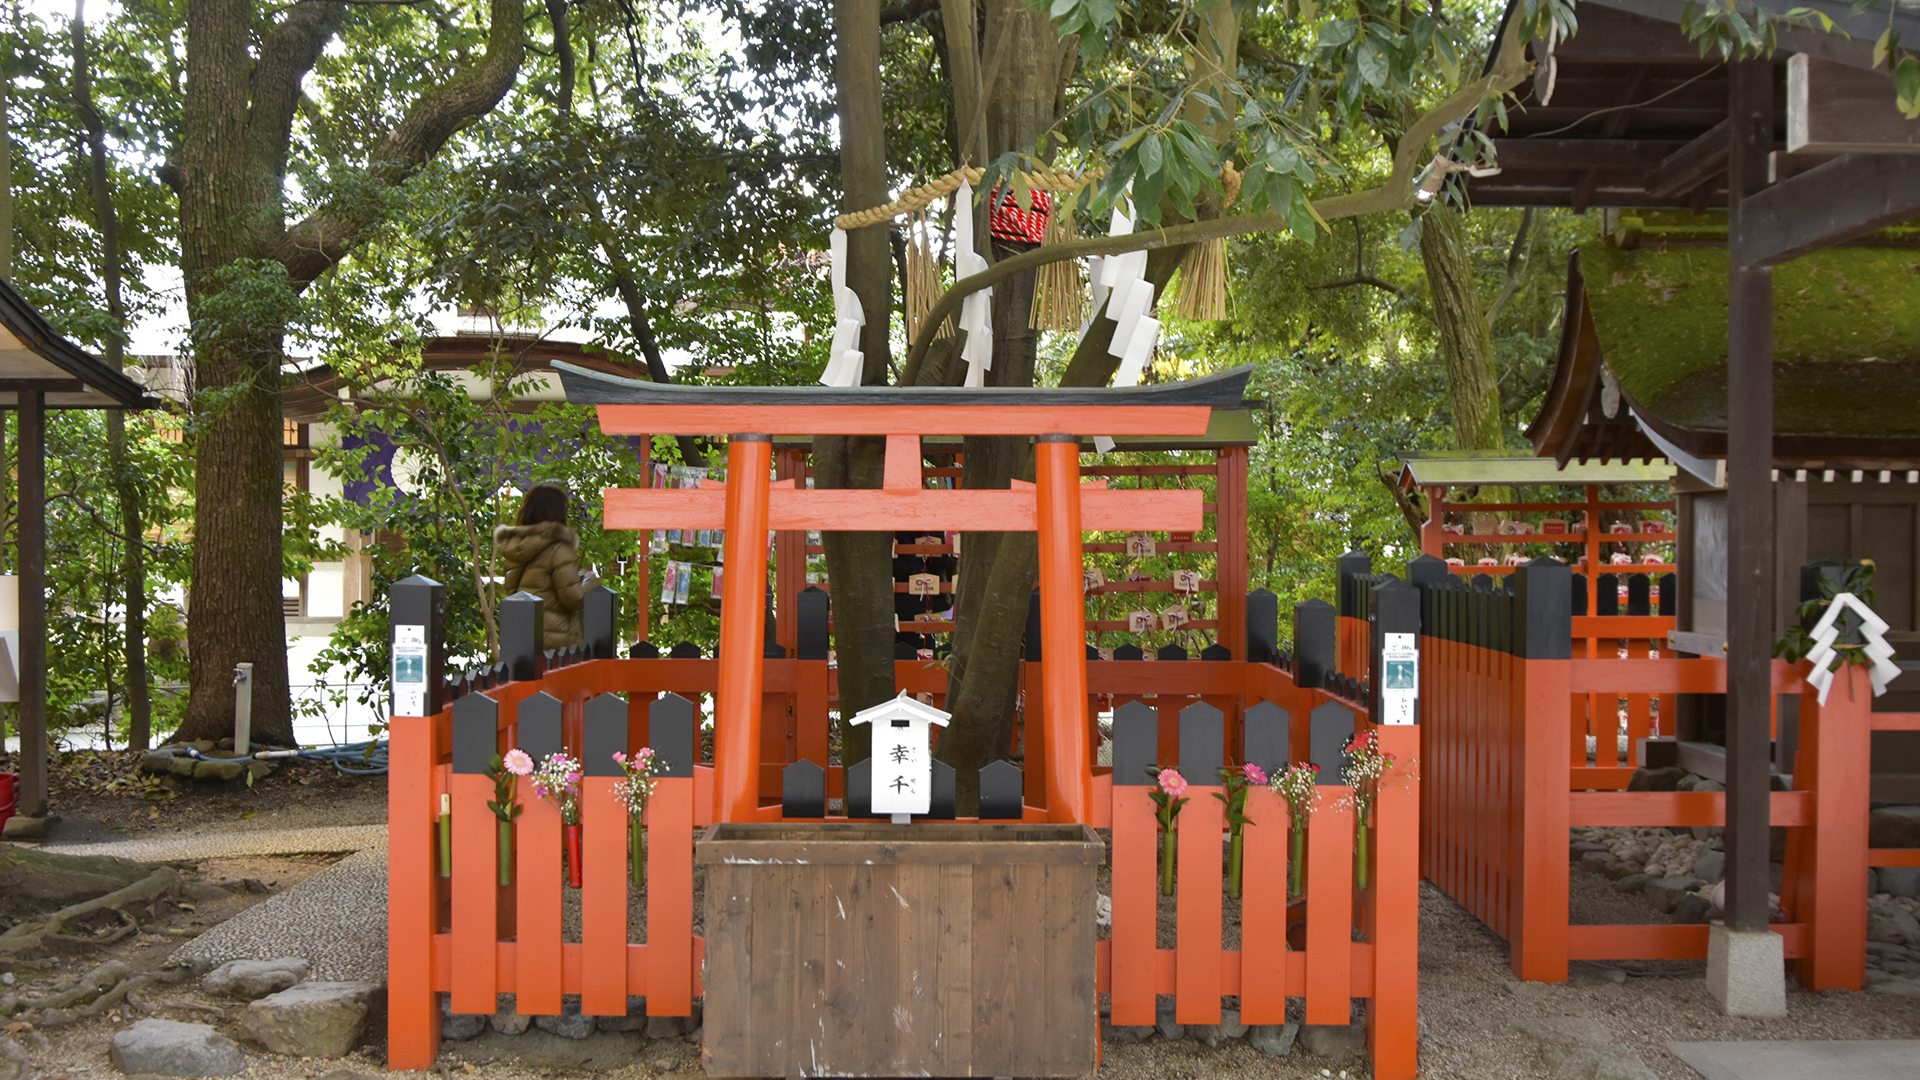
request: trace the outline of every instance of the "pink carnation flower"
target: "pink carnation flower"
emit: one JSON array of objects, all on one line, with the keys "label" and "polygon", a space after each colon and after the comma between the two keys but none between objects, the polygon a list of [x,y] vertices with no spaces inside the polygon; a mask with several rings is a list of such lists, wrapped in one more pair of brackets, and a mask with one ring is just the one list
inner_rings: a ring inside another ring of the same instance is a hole
[{"label": "pink carnation flower", "polygon": [[1256,764],[1249,762],[1242,766],[1243,775],[1249,783],[1263,785],[1268,784],[1268,775]]},{"label": "pink carnation flower", "polygon": [[1174,798],[1184,797],[1189,786],[1180,773],[1172,769],[1164,769],[1158,775],[1158,782],[1165,793]]},{"label": "pink carnation flower", "polygon": [[503,758],[504,768],[513,775],[522,777],[532,774],[535,765],[529,755],[519,748],[514,748],[507,751]]},{"label": "pink carnation flower", "polygon": [[617,751],[612,754],[613,760],[620,764],[624,765],[627,760],[627,755],[623,752]]}]

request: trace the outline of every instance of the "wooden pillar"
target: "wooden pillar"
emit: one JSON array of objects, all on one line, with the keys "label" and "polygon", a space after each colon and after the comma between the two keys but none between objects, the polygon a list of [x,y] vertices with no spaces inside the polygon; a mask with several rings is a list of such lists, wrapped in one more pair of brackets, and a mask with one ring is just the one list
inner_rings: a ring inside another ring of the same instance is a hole
[{"label": "wooden pillar", "polygon": [[[1773,636],[1773,504],[1771,488],[1774,396],[1771,268],[1729,264],[1727,517],[1728,557],[1727,808],[1725,841],[1727,854],[1727,926],[1734,931],[1760,931],[1769,924],[1769,789],[1771,730],[1771,651]],[[1737,237],[1744,226],[1743,201],[1765,185],[1773,135],[1773,65],[1764,59],[1730,65],[1729,234]]]},{"label": "wooden pillar", "polygon": [[1794,787],[1811,793],[1814,809],[1812,826],[1790,830],[1789,866],[1795,868],[1794,880],[1783,882],[1782,894],[1793,898],[1795,919],[1808,927],[1796,972],[1808,990],[1861,990],[1864,981],[1867,905],[1869,790],[1871,778],[1872,690],[1866,669],[1846,664],[1837,675],[1824,707],[1811,687],[1800,695],[1801,746]]},{"label": "wooden pillar", "polygon": [[1048,820],[1058,822],[1091,821],[1091,744],[1086,721],[1087,687],[1078,437],[1064,434],[1043,434],[1036,438],[1036,484],[1041,605],[1042,687],[1047,746],[1046,764]]},{"label": "wooden pillar", "polygon": [[[806,587],[806,532],[802,530],[782,530],[776,533],[775,554],[776,641],[786,649],[789,659],[798,656],[797,597]],[[805,489],[808,451],[801,449],[787,449],[776,452],[776,480],[793,480],[796,488]]]},{"label": "wooden pillar", "polygon": [[1566,849],[1570,818],[1568,728],[1564,712],[1570,699],[1571,642],[1569,570],[1554,560],[1539,558],[1515,573],[1511,631],[1517,678],[1510,681],[1512,792],[1509,868],[1511,878],[1509,933],[1511,966],[1516,976],[1526,981],[1565,982],[1568,976],[1569,879]]},{"label": "wooden pillar", "polygon": [[761,705],[764,663],[764,602],[765,556],[772,443],[769,434],[734,434],[729,443],[724,526],[724,548],[729,579],[722,599],[718,686],[715,707],[714,822],[751,820],[758,808]]},{"label": "wooden pillar", "polygon": [[388,1068],[394,1070],[424,1070],[431,1067],[441,1045],[441,1011],[433,984],[432,944],[439,916],[434,876],[438,807],[434,805],[435,726],[446,722],[436,717],[394,717],[389,726],[388,975]]},{"label": "wooden pillar", "polygon": [[[638,544],[635,579],[636,587],[636,641],[648,641],[650,636],[651,570],[651,532],[642,530],[636,533]],[[641,481],[645,487],[652,484],[651,435],[641,435],[640,461]]]},{"label": "wooden pillar", "polygon": [[[1231,660],[1247,661],[1248,511],[1248,451],[1246,447],[1233,446],[1221,449],[1218,456],[1216,484],[1216,558],[1218,642],[1231,651]],[[1229,728],[1236,726],[1230,716]]]},{"label": "wooden pillar", "polygon": [[1447,488],[1430,486],[1423,489],[1428,501],[1428,515],[1421,528],[1421,544],[1423,553],[1444,559],[1445,534],[1443,506]]},{"label": "wooden pillar", "polygon": [[20,737],[18,813],[25,818],[45,818],[48,813],[47,748],[46,606],[45,601],[45,417],[43,392],[17,391],[19,429],[17,453],[18,501],[19,644],[18,671]]}]

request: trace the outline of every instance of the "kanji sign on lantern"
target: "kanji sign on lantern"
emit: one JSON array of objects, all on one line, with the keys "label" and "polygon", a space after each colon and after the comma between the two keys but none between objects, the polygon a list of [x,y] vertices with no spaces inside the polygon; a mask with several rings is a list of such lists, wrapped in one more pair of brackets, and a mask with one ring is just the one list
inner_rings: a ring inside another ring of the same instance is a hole
[{"label": "kanji sign on lantern", "polygon": [[932,761],[928,725],[946,726],[951,715],[902,693],[899,697],[857,713],[851,723],[871,725],[870,811],[877,815],[890,815],[896,824],[906,824],[912,814],[927,814],[931,807]]}]

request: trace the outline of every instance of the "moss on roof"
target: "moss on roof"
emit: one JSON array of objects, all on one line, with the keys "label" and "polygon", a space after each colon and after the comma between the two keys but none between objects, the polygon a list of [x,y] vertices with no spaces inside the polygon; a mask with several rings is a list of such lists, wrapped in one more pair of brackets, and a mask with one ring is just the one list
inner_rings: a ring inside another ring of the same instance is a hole
[{"label": "moss on roof", "polygon": [[[1781,433],[1871,436],[1920,436],[1920,252],[1901,249],[1831,249],[1775,268],[1776,429]],[[1580,252],[1586,288],[1606,364],[1633,399],[1658,418],[1687,428],[1724,430],[1726,407],[1727,254],[1723,248],[1633,249],[1594,244]]]}]

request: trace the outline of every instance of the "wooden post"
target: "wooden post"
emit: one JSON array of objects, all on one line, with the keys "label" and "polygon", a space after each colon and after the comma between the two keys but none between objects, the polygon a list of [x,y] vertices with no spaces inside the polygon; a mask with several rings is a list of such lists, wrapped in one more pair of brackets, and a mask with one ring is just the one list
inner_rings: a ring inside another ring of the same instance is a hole
[{"label": "wooden post", "polygon": [[1443,487],[1425,487],[1424,491],[1428,501],[1428,515],[1421,528],[1422,553],[1443,559],[1445,542],[1443,505],[1447,489]]},{"label": "wooden post", "polygon": [[1511,682],[1513,789],[1514,803],[1509,807],[1510,954],[1513,973],[1526,981],[1565,982],[1568,976],[1568,929],[1569,881],[1567,846],[1570,813],[1567,709],[1571,692],[1571,582],[1568,568],[1552,559],[1537,559],[1516,570],[1511,641],[1517,678]]},{"label": "wooden post", "polygon": [[1046,785],[1048,821],[1085,822],[1091,820],[1091,744],[1086,721],[1087,684],[1078,436],[1063,434],[1040,434],[1035,441],[1041,607],[1042,697],[1047,725]]},{"label": "wooden post", "polygon": [[1792,830],[1797,881],[1782,885],[1794,892],[1796,920],[1807,925],[1806,947],[1797,963],[1800,980],[1810,990],[1860,990],[1864,981],[1867,904],[1868,795],[1871,769],[1871,686],[1864,668],[1848,665],[1837,674],[1826,705],[1820,706],[1814,689],[1803,689],[1800,700],[1801,742],[1794,777],[1794,788],[1811,791],[1814,818],[1810,827]]},{"label": "wooden post", "polygon": [[[1768,267],[1739,265],[1729,260],[1727,464],[1728,495],[1726,852],[1727,924],[1734,931],[1763,931],[1769,924],[1769,804],[1772,696],[1771,651],[1773,640],[1773,505],[1772,492],[1774,385],[1772,278]],[[1738,237],[1745,227],[1743,202],[1767,183],[1767,158],[1773,146],[1773,66],[1770,60],[1749,60],[1730,65],[1729,236]]]},{"label": "wooden post", "polygon": [[441,1012],[433,986],[432,944],[438,917],[434,876],[437,809],[433,804],[434,727],[447,721],[442,717],[392,717],[389,728],[388,1028],[388,1069],[393,1070],[426,1070],[432,1066],[441,1045]]},{"label": "wooden post", "polygon": [[[797,611],[797,597],[806,587],[806,532],[802,530],[780,530],[775,537],[775,581],[777,640],[786,650],[789,657],[797,657],[799,638]],[[775,452],[776,480],[793,480],[796,488],[806,488],[807,450],[785,449]]]},{"label": "wooden post", "polygon": [[[651,533],[644,531],[635,533],[637,540],[636,563],[636,641],[648,641],[650,633],[651,573]],[[652,485],[651,456],[651,435],[638,435],[640,442],[640,472],[643,485]]]},{"label": "wooden post", "polygon": [[751,821],[758,806],[761,703],[764,663],[764,581],[772,441],[768,434],[734,434],[728,448],[729,469],[725,497],[725,560],[729,578],[722,602],[719,660],[720,670],[715,707],[714,821]]},{"label": "wooden post", "polygon": [[16,396],[19,425],[17,473],[19,513],[17,526],[20,650],[18,674],[20,755],[17,813],[24,818],[45,818],[48,813],[47,740],[46,711],[47,707],[45,569],[45,425],[44,394],[39,391],[18,391]]},{"label": "wooden post", "polygon": [[1375,728],[1382,751],[1396,758],[1394,770],[1381,780],[1374,808],[1375,838],[1368,939],[1374,947],[1373,995],[1365,1018],[1375,1077],[1381,1080],[1411,1080],[1417,1072],[1420,839],[1420,728],[1401,726]]},{"label": "wooden post", "polygon": [[1219,451],[1216,484],[1216,555],[1218,642],[1231,650],[1231,659],[1244,661],[1249,658],[1247,635],[1248,451],[1246,447],[1226,447]]}]

